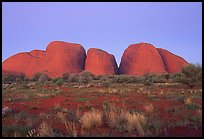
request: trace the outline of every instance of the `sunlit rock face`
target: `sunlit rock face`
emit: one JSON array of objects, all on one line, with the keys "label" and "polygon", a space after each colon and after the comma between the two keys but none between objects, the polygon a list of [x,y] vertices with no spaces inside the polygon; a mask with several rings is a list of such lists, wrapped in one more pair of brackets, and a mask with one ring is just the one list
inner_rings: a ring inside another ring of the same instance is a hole
[{"label": "sunlit rock face", "polygon": [[161,48],[157,48],[158,51],[162,58],[167,72],[170,73],[176,73],[181,71],[182,67],[187,66],[189,63],[182,58],[166,50]]},{"label": "sunlit rock face", "polygon": [[157,50],[153,45],[146,43],[140,43],[138,44],[133,44],[128,47],[124,52],[122,57],[119,69],[119,73],[121,74],[136,75],[140,75],[154,73],[162,74],[168,72],[165,70],[165,66],[161,57]]},{"label": "sunlit rock face", "polygon": [[85,70],[90,72],[94,74],[95,75],[113,75],[118,73],[118,69],[116,61],[114,56],[100,49],[92,48],[88,50],[87,55],[86,61],[85,64]]},{"label": "sunlit rock face", "polygon": [[34,50],[30,52],[25,52],[19,53],[10,57],[3,62],[2,67],[3,71],[18,72],[25,73],[26,76],[31,77],[32,77],[34,73],[39,72],[47,74],[51,77],[53,78],[61,76],[62,74],[67,72],[70,73],[77,73],[81,72],[84,68],[84,66],[86,55],[85,49],[79,44],[69,43],[58,41],[54,41],[50,43],[49,44],[46,50],[47,51],[35,50]]}]

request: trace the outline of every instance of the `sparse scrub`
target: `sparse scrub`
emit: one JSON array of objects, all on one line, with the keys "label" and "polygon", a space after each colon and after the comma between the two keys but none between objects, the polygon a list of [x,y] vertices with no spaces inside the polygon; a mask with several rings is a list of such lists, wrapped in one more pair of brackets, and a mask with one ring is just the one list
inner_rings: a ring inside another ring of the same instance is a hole
[{"label": "sparse scrub", "polygon": [[2,136],[5,137],[25,137],[27,133],[31,128],[27,126],[21,126],[13,125],[9,125],[7,126],[3,126],[2,129]]},{"label": "sparse scrub", "polygon": [[33,81],[38,81],[40,77],[42,74],[42,73],[37,72],[36,74],[35,72],[31,79]]},{"label": "sparse scrub", "polygon": [[78,82],[79,80],[79,76],[76,74],[70,74],[69,78],[69,82]]},{"label": "sparse scrub", "polygon": [[104,87],[109,87],[111,85],[111,81],[109,80],[105,80],[107,81],[102,81],[101,85]]},{"label": "sparse scrub", "polygon": [[59,112],[60,111],[63,109],[61,108],[59,103],[57,103],[56,105],[55,103],[54,110]]},{"label": "sparse scrub", "polygon": [[187,66],[182,68],[182,72],[181,72],[183,75],[183,80],[181,80],[181,82],[186,84],[190,86],[191,87],[195,86],[196,85],[202,85],[202,69],[201,65],[195,64],[191,64]]},{"label": "sparse scrub", "polygon": [[8,84],[16,82],[20,82],[24,81],[25,76],[26,77],[24,73],[13,74],[9,74],[5,73],[6,74],[2,74],[2,83],[10,83]]},{"label": "sparse scrub", "polygon": [[61,86],[64,82],[65,81],[61,78],[59,78],[56,82],[57,85]]},{"label": "sparse scrub", "polygon": [[61,78],[54,78],[53,77],[52,82],[55,83]]},{"label": "sparse scrub", "polygon": [[62,79],[65,81],[69,81],[69,79],[70,73],[65,73],[62,75]]},{"label": "sparse scrub", "polygon": [[[163,83],[167,82],[167,81],[164,75],[157,74],[153,74],[153,76],[151,78],[152,82],[155,83]],[[166,74],[167,78],[168,76],[167,75],[169,74]]]},{"label": "sparse scrub", "polygon": [[196,104],[192,103],[188,104],[187,105],[188,109],[193,110],[197,109],[198,107]]},{"label": "sparse scrub", "polygon": [[40,75],[38,80],[40,83],[44,83],[48,81],[49,79],[48,75],[44,74],[43,74],[41,75]]}]

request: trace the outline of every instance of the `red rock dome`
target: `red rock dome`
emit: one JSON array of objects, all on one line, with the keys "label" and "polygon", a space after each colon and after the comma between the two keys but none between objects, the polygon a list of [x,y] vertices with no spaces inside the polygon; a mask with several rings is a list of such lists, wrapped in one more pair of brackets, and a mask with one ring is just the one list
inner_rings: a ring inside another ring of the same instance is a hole
[{"label": "red rock dome", "polygon": [[90,72],[96,75],[106,75],[117,74],[118,70],[117,64],[114,56],[100,49],[92,48],[88,50],[87,55],[86,61],[85,64],[85,70]]},{"label": "red rock dome", "polygon": [[189,63],[182,58],[166,50],[161,48],[157,48],[158,51],[162,58],[166,69],[168,73],[176,73],[181,71],[182,67],[187,66]]},{"label": "red rock dome", "polygon": [[133,44],[128,47],[124,52],[122,57],[119,69],[120,74],[137,75],[141,75],[145,74],[154,73],[159,74],[166,73],[165,66],[162,59],[157,50],[153,45],[146,43],[141,43],[137,44]]},{"label": "red rock dome", "polygon": [[72,73],[77,73],[81,72],[84,68],[84,65],[86,56],[85,49],[79,44],[69,43],[58,41],[54,41],[49,44],[46,50],[47,51],[36,50],[30,51],[32,52],[19,53],[10,57],[3,62],[2,67],[3,70],[7,71],[24,72],[26,76],[31,77],[36,72],[46,73],[47,74],[51,77],[58,77],[67,72]]}]

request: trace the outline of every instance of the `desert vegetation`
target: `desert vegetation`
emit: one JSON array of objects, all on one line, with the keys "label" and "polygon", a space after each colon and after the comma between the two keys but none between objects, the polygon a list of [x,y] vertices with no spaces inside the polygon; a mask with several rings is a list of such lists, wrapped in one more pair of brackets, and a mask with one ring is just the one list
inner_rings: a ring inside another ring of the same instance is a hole
[{"label": "desert vegetation", "polygon": [[[137,76],[117,75],[97,76],[85,71],[79,74],[73,74],[65,73],[61,77],[52,79],[45,74],[37,73],[31,78],[27,78],[24,74],[12,75],[6,74],[2,75],[2,136],[5,137],[59,137],[102,136],[109,137],[116,137],[121,136],[136,137],[140,136],[144,137],[167,136],[202,136],[202,66],[192,64],[182,69],[181,73],[156,75],[157,74],[146,74],[143,76]],[[178,128],[181,133],[176,132]]]}]

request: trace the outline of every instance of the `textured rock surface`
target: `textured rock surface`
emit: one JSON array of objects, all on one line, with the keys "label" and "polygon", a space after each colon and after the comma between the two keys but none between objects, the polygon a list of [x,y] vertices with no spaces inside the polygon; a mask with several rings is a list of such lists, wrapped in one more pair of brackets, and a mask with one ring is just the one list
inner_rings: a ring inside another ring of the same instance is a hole
[{"label": "textured rock surface", "polygon": [[128,47],[123,54],[120,65],[119,70],[119,71],[122,74],[135,75],[142,75],[146,73],[166,73],[165,67],[162,59],[157,50],[153,45],[146,43],[141,43],[137,44],[133,44]]},{"label": "textured rock surface", "polygon": [[87,55],[85,66],[85,70],[90,72],[96,75],[104,75],[117,74],[118,70],[117,64],[115,60],[115,57],[112,55],[100,49],[92,48],[88,50]]},{"label": "textured rock surface", "polygon": [[189,64],[189,63],[182,58],[166,50],[161,48],[157,48],[158,51],[162,58],[167,72],[170,73],[176,73],[181,71],[182,67],[183,67]]},{"label": "textured rock surface", "polygon": [[34,50],[30,52],[19,53],[10,57],[4,61],[2,65],[2,69],[5,71],[10,71],[21,72],[25,73],[28,77],[32,77],[32,75],[36,72],[46,73],[47,74],[51,77],[58,77],[62,75],[62,74],[66,72],[73,73],[77,73],[81,72],[84,68],[84,65],[86,56],[85,49],[79,44],[67,43],[59,41],[55,41],[50,43],[45,51],[38,50]]},{"label": "textured rock surface", "polygon": [[47,47],[46,51],[38,50],[33,50],[29,52],[24,52],[16,54],[12,56],[5,60],[2,64],[2,74],[6,73],[10,73],[14,74],[19,73],[25,73],[25,76],[32,77],[34,73],[39,72],[47,74],[53,78],[58,77],[67,72],[70,73],[79,73],[85,69],[86,70],[91,72],[96,75],[105,75],[118,74],[138,75],[142,75],[148,73],[162,74],[163,73],[175,73],[181,71],[181,68],[189,64],[189,63],[179,56],[175,55],[168,51],[160,48],[156,48],[152,45],[147,43],[131,44],[124,52],[121,61],[119,71],[114,56],[100,49],[92,48],[88,50],[86,59],[86,55],[85,50],[80,44],[68,43],[60,41],[52,41]]}]

